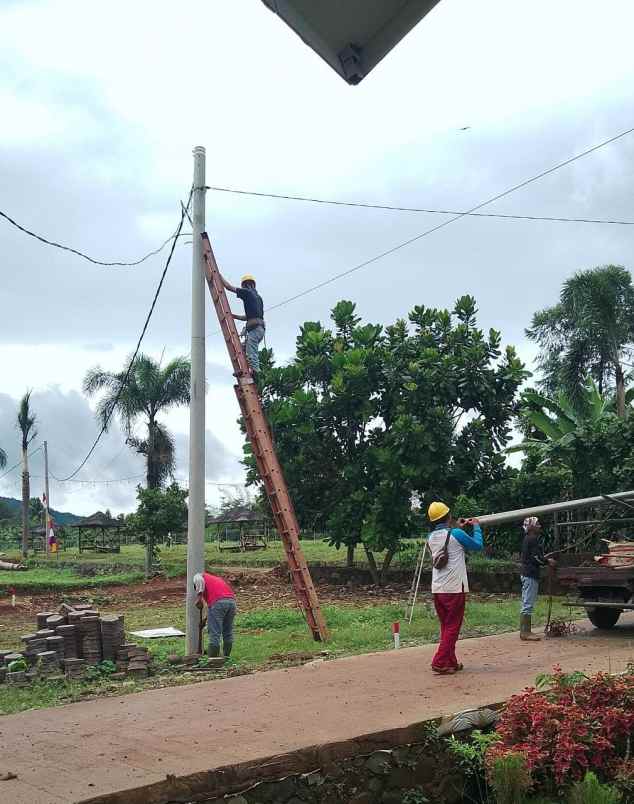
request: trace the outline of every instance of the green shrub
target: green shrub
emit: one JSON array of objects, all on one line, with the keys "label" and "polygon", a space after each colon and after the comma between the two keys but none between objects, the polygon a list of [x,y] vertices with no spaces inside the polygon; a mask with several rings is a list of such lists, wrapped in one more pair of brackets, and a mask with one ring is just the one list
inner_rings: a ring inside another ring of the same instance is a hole
[{"label": "green shrub", "polygon": [[429,800],[424,794],[422,788],[418,787],[410,790],[404,793],[402,800],[402,804],[428,804]]},{"label": "green shrub", "polygon": [[531,786],[531,777],[523,755],[519,753],[508,753],[495,759],[489,769],[489,784],[495,794],[496,804],[522,804]]},{"label": "green shrub", "polygon": [[575,783],[571,788],[569,800],[570,804],[618,804],[621,800],[621,794],[616,788],[600,783],[596,775],[592,772],[588,772],[582,781]]}]

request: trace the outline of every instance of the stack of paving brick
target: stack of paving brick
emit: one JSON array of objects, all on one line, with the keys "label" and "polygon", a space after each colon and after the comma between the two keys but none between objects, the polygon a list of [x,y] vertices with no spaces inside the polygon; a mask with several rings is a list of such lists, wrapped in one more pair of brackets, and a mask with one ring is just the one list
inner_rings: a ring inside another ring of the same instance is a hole
[{"label": "stack of paving brick", "polygon": [[56,629],[60,626],[66,624],[66,619],[64,615],[56,614],[51,614],[47,619],[46,624],[46,628],[51,630],[55,633]]},{"label": "stack of paving brick", "polygon": [[117,664],[117,669],[121,672],[126,672],[137,678],[143,678],[148,676],[151,662],[151,656],[147,648],[140,647],[134,643],[124,643],[120,647],[116,654]]},{"label": "stack of paving brick", "polygon": [[[46,676],[56,675],[62,667],[68,678],[81,678],[86,665],[97,664],[103,659],[116,660],[118,670],[127,672],[136,677],[147,677],[151,658],[148,650],[133,643],[125,643],[124,620],[122,615],[101,616],[90,604],[78,604],[74,606],[62,604],[58,613],[48,611],[37,613],[37,632],[22,637],[24,652],[0,651],[0,684],[4,681],[16,684],[27,683],[39,675]],[[18,659],[25,659],[30,668],[26,671],[13,674],[8,673],[8,663]]]},{"label": "stack of paving brick", "polygon": [[28,663],[31,667],[37,664],[37,656],[39,653],[47,650],[47,640],[45,637],[41,637],[36,633],[23,636],[22,640],[25,646],[24,651],[24,655]]},{"label": "stack of paving brick", "polygon": [[64,650],[64,637],[57,635],[46,638],[47,651],[53,651],[56,653],[59,665],[62,666],[65,657]]},{"label": "stack of paving brick", "polygon": [[116,659],[117,652],[125,640],[124,627],[124,619],[122,615],[115,615],[113,616],[104,616],[100,617],[101,629],[102,649],[103,659],[113,661]]},{"label": "stack of paving brick", "polygon": [[73,659],[78,658],[77,630],[77,626],[72,624],[65,624],[57,627],[56,632],[63,640],[63,653],[65,659]]},{"label": "stack of paving brick", "polygon": [[57,652],[53,650],[45,651],[38,654],[38,665],[37,665],[39,673],[43,676],[59,674],[60,666]]},{"label": "stack of paving brick", "polygon": [[73,657],[75,658],[66,658],[64,661],[64,666],[65,674],[67,679],[78,679],[82,677],[86,664],[84,659]]},{"label": "stack of paving brick", "polygon": [[38,630],[47,629],[47,622],[48,618],[55,615],[55,612],[49,612],[41,612],[36,615],[37,621],[37,626]]},{"label": "stack of paving brick", "polygon": [[81,657],[85,659],[87,664],[98,664],[102,659],[101,630],[100,623],[100,619],[97,612],[90,610],[86,610],[82,615],[78,625],[81,642]]}]

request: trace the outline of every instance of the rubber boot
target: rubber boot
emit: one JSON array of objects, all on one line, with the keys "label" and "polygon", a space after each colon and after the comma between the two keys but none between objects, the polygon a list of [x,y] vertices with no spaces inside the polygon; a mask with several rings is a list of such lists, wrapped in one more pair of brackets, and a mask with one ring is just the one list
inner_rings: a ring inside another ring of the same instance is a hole
[{"label": "rubber boot", "polygon": [[230,656],[233,644],[232,642],[224,642],[223,645],[223,653],[225,657],[229,657]]},{"label": "rubber boot", "polygon": [[531,614],[522,614],[520,620],[520,639],[523,641],[540,641],[541,638],[537,635],[532,633],[532,629]]},{"label": "rubber boot", "polygon": [[214,646],[210,644],[209,646],[208,644],[208,657],[213,658],[219,657],[220,653],[220,646]]}]

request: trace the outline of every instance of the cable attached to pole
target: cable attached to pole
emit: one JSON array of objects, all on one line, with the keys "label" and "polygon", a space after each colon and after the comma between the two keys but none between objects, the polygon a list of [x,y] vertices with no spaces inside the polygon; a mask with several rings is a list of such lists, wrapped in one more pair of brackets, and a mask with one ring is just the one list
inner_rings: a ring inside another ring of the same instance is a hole
[{"label": "cable attached to pole", "polygon": [[138,260],[128,262],[118,261],[114,261],[110,262],[98,260],[72,247],[61,244],[46,238],[21,225],[6,213],[0,210],[0,217],[4,219],[20,231],[46,245],[60,249],[73,254],[82,258],[93,264],[108,267],[132,267],[137,266],[154,256],[160,253],[170,241],[176,240],[180,233],[172,235],[168,238],[156,249],[150,252]]},{"label": "cable attached to pole", "polygon": [[[176,247],[177,240],[185,220],[185,211],[182,211],[180,221],[176,232],[172,239],[172,245],[163,271],[135,349],[117,393],[107,413],[101,429],[90,449],[85,457],[76,469],[66,477],[57,479],[60,482],[66,482],[74,478],[85,465],[95,450],[101,438],[107,430],[118,403],[129,381],[133,367],[152,316]],[[191,193],[188,206],[191,200]]]}]

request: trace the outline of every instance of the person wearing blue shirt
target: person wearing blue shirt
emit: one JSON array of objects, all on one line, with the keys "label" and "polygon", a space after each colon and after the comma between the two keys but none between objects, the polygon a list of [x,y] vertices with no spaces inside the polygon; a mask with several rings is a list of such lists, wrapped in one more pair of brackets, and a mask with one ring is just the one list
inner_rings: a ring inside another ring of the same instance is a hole
[{"label": "person wearing blue shirt", "polygon": [[246,338],[245,349],[247,360],[255,377],[260,370],[259,355],[259,345],[265,334],[264,310],[263,301],[256,288],[255,278],[248,273],[241,278],[241,287],[235,287],[221,276],[225,289],[235,294],[243,301],[245,313],[244,315],[232,314],[233,318],[245,322]]},{"label": "person wearing blue shirt", "polygon": [[[438,648],[432,660],[432,670],[437,674],[450,675],[464,668],[457,659],[455,649],[464,617],[466,597],[469,590],[465,556],[466,552],[483,550],[482,532],[477,519],[463,520],[454,520],[447,505],[441,502],[432,502],[428,509],[428,516],[434,527],[428,538],[428,544],[432,557],[432,593],[434,604],[440,623],[440,636]],[[455,525],[472,525],[473,534],[469,535],[463,528]],[[446,552],[446,562],[437,562],[438,557]],[[433,566],[438,563],[443,566]]]}]

